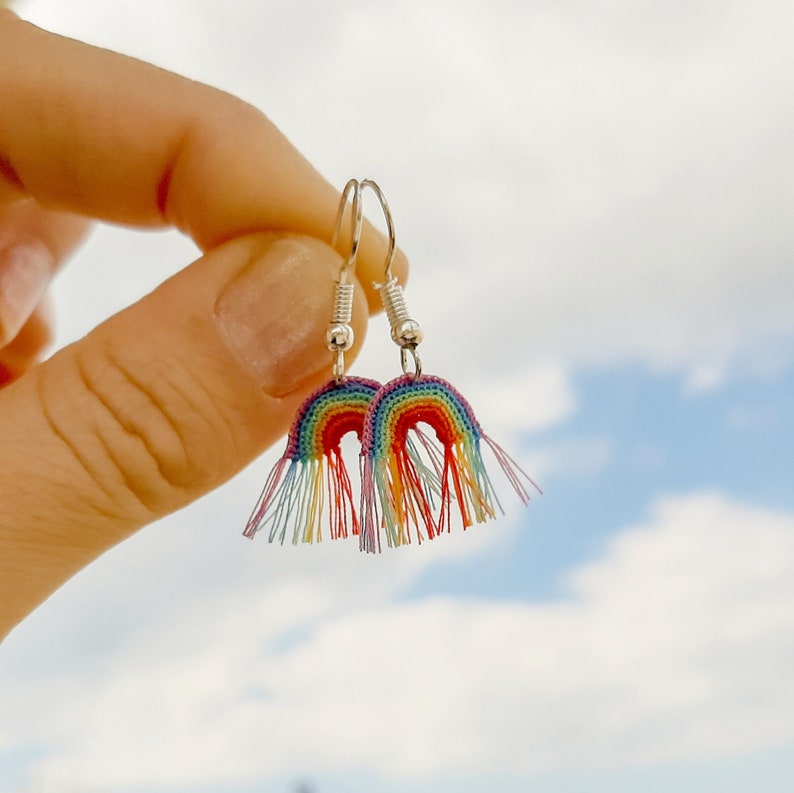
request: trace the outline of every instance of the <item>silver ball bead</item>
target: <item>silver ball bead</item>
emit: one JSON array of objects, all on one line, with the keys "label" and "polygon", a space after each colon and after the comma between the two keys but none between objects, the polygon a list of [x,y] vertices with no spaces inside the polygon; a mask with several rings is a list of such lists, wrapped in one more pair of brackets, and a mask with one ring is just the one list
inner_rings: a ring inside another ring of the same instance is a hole
[{"label": "silver ball bead", "polygon": [[393,327],[391,333],[392,338],[398,345],[403,346],[411,345],[414,346],[418,345],[424,339],[424,333],[418,322],[409,319],[401,322]]},{"label": "silver ball bead", "polygon": [[354,340],[354,333],[351,326],[344,324],[331,324],[327,330],[326,335],[326,339],[328,347],[331,351],[348,351],[353,346]]}]

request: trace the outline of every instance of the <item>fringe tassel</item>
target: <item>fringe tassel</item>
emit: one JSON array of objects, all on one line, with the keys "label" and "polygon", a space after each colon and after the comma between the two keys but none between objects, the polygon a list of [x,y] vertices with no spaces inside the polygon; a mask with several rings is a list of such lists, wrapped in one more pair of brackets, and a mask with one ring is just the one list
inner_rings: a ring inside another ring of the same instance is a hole
[{"label": "fringe tassel", "polygon": [[331,539],[347,538],[350,526],[354,536],[360,534],[360,525],[349,474],[340,450],[335,448],[325,458],[305,460],[282,458],[271,471],[262,494],[243,532],[246,537],[253,538],[258,531],[267,530],[269,541],[283,544],[288,536],[288,529],[292,527],[290,540],[292,544],[322,542],[322,518],[327,504]]}]

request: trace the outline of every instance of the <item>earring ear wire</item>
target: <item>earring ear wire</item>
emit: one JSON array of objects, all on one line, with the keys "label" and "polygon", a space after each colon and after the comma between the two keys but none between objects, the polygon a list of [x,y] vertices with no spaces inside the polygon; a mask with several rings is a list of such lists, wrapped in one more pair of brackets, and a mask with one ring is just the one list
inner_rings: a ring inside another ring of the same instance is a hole
[{"label": "earring ear wire", "polygon": [[382,386],[369,405],[362,434],[362,483],[360,548],[371,553],[381,549],[380,529],[384,528],[389,547],[410,543],[414,536],[420,543],[452,528],[453,504],[463,528],[491,519],[503,510],[483,461],[482,446],[489,447],[514,490],[526,506],[530,498],[526,483],[541,491],[506,452],[484,433],[469,404],[457,390],[441,378],[423,374],[417,348],[424,338],[423,329],[408,311],[403,289],[390,270],[397,244],[392,215],[382,189],[373,180],[364,180],[360,186],[375,193],[385,216],[389,233],[389,250],[386,261],[384,283],[374,285],[379,291],[390,326],[391,339],[400,347],[403,375]]},{"label": "earring ear wire", "polygon": [[354,431],[360,442],[366,408],[380,385],[376,380],[346,376],[344,355],[353,345],[354,335],[351,323],[355,284],[348,277],[354,271],[361,237],[362,222],[361,183],[351,179],[343,190],[332,240],[333,247],[337,246],[348,204],[351,204],[351,237],[349,251],[335,283],[332,316],[326,334],[326,343],[333,356],[332,379],[311,394],[299,408],[289,432],[286,450],[269,474],[262,492],[244,530],[244,535],[251,538],[264,529],[268,531],[270,541],[284,542],[291,530],[291,543],[321,541],[323,524],[329,525],[332,539],[360,533],[360,527],[353,488],[341,448],[342,437]]},{"label": "earring ear wire", "polygon": [[332,239],[332,247],[336,248],[348,201],[351,203],[351,239],[349,253],[339,272],[334,291],[334,305],[332,318],[326,333],[326,342],[329,349],[334,354],[333,373],[336,383],[341,383],[345,374],[345,366],[344,353],[351,349],[355,341],[354,332],[351,324],[354,293],[354,284],[348,281],[348,273],[354,272],[361,236],[363,217],[361,198],[361,183],[354,179],[350,179],[343,190]]}]

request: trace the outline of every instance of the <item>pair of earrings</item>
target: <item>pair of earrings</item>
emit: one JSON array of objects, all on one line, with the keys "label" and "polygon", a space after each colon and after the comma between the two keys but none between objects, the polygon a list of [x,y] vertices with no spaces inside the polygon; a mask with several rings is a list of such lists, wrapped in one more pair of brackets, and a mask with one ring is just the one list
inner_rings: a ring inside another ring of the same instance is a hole
[{"label": "pair of earrings", "polygon": [[[469,404],[452,385],[435,376],[423,374],[417,347],[424,337],[420,326],[409,314],[402,289],[391,270],[396,248],[393,219],[383,192],[374,181],[349,180],[342,194],[332,245],[336,246],[348,202],[352,210],[351,247],[335,286],[333,317],[325,337],[333,358],[333,378],[306,398],[292,423],[285,452],[271,472],[243,534],[249,538],[266,529],[270,541],[314,542],[322,539],[322,526],[327,523],[332,539],[358,535],[361,551],[381,551],[381,530],[390,548],[433,537],[452,528],[453,508],[464,528],[494,518],[502,509],[482,459],[483,445],[488,446],[520,499],[526,506],[530,498],[527,484],[537,487],[512,458],[483,432]],[[354,285],[347,280],[354,270],[362,231],[362,193],[369,188],[377,197],[386,221],[389,241],[384,282],[377,285],[391,329],[391,337],[400,346],[403,374],[383,385],[373,380],[345,375],[344,353],[353,346],[352,315]],[[361,444],[359,505],[341,449],[342,438],[353,431]]]}]

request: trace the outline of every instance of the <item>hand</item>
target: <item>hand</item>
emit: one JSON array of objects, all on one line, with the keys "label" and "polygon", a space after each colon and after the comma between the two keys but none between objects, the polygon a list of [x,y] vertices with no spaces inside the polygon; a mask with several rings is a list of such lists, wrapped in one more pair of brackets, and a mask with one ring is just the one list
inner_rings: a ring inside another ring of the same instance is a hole
[{"label": "hand", "polygon": [[[7,383],[0,395],[0,638],[82,566],[145,524],[190,502],[228,479],[283,433],[304,393],[330,374],[330,354],[323,343],[340,256],[323,242],[331,239],[339,197],[260,112],[228,95],[128,58],[46,33],[0,9],[0,381]],[[138,303],[99,326],[90,335],[39,365],[33,365],[49,335],[42,299],[51,276],[85,232],[87,217],[150,228],[169,224],[191,235],[205,255]],[[379,279],[386,247],[368,227],[359,253],[358,276],[366,286]],[[353,321],[360,339],[364,332],[364,299]],[[376,298],[367,287],[367,300],[374,307]]]}]

